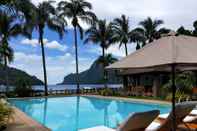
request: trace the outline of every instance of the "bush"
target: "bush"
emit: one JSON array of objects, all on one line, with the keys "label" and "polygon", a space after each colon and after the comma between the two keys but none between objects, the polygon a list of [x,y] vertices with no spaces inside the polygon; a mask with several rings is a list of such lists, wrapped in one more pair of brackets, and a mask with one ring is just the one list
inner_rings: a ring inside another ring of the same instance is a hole
[{"label": "bush", "polygon": [[18,79],[15,85],[16,85],[16,86],[14,90],[14,93],[19,97],[27,97],[31,96],[33,91],[29,80],[25,79],[27,80],[23,79],[19,79],[19,81]]},{"label": "bush", "polygon": [[106,88],[100,91],[100,95],[107,96],[112,96],[113,94],[113,93],[112,89],[108,88]]},{"label": "bush", "polygon": [[[177,87],[176,97],[179,97],[175,99],[179,99],[181,97],[186,96],[190,96],[192,93],[192,89],[194,86],[195,81],[194,76],[195,75],[191,72],[182,72],[184,73],[177,74],[175,79],[176,89]],[[171,95],[170,95],[171,93],[169,92],[172,92],[171,85],[172,87],[172,80],[168,80],[170,81],[164,85],[162,89],[162,93],[163,91],[162,95],[164,95],[166,91],[167,97],[166,95],[166,99],[169,99]]]},{"label": "bush", "polygon": [[12,109],[7,103],[0,101],[0,130],[4,130],[6,128],[8,121],[11,116],[12,112],[13,112]]},{"label": "bush", "polygon": [[[177,91],[175,95],[175,99],[178,103],[179,100],[185,100],[190,96],[184,93],[185,92]],[[169,101],[173,100],[172,99],[172,93],[168,93],[167,97],[166,95],[166,100]]]}]

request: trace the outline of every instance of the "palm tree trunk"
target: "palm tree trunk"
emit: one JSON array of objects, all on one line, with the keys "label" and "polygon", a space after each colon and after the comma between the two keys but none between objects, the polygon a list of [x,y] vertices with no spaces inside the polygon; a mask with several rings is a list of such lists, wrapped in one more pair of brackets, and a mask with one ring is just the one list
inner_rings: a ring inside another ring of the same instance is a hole
[{"label": "palm tree trunk", "polygon": [[8,94],[9,90],[9,85],[8,76],[7,63],[7,59],[5,55],[4,57],[4,67],[5,73],[6,87],[6,94]]},{"label": "palm tree trunk", "polygon": [[75,48],[75,52],[76,66],[76,76],[77,90],[77,94],[81,93],[80,92],[79,85],[80,87],[79,82],[79,74],[78,61],[78,51],[77,38],[77,30],[75,25],[74,28],[74,38]]},{"label": "palm tree trunk", "polygon": [[105,87],[107,87],[106,84],[107,75],[105,69],[106,64],[105,57],[105,49],[106,48],[102,47],[102,51],[103,63],[103,74]]},{"label": "palm tree trunk", "polygon": [[128,55],[127,44],[128,43],[124,43],[125,47],[125,49],[126,57]]},{"label": "palm tree trunk", "polygon": [[39,37],[40,45],[41,43],[42,55],[43,68],[44,76],[44,82],[45,92],[45,96],[48,96],[48,92],[47,79],[46,64],[45,57],[45,53],[43,39],[43,28],[40,28]]},{"label": "palm tree trunk", "polygon": [[104,60],[105,54],[105,49],[106,48],[102,47],[102,54]]}]

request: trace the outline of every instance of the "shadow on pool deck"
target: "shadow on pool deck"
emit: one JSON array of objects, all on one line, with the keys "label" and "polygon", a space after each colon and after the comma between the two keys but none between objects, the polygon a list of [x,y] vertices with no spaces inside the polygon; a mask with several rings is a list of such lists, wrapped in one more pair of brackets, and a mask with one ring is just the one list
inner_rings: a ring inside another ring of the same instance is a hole
[{"label": "shadow on pool deck", "polygon": [[44,126],[33,120],[24,113],[18,109],[14,107],[13,110],[14,108],[14,112],[13,117],[10,121],[6,130],[4,131],[51,131],[50,129]]}]

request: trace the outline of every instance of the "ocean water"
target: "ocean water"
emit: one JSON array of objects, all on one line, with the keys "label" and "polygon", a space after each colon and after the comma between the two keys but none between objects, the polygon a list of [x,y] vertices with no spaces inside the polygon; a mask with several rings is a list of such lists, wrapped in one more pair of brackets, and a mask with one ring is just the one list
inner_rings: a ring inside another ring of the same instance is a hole
[{"label": "ocean water", "polygon": [[[77,89],[77,86],[74,84],[67,84],[65,85],[50,85],[48,86],[48,90],[63,90],[67,89],[69,90],[73,90]],[[80,84],[80,88],[82,89],[83,88],[88,88],[86,87],[91,88],[103,88],[106,86],[103,84]],[[124,86],[121,84],[107,84],[107,87],[112,88],[119,88]],[[41,85],[37,86],[33,86],[33,89],[38,90],[44,90],[44,86],[43,85],[39,86]]]},{"label": "ocean water", "polygon": [[129,102],[117,100],[113,100],[99,99],[91,97],[77,97],[62,97],[50,98],[28,99],[22,99],[24,100],[14,99],[8,101],[20,109],[35,120],[51,129],[54,131],[77,131],[80,129],[88,128],[101,125],[104,125],[108,127],[114,128],[128,117],[129,114],[136,112],[146,111],[156,109],[160,110],[161,113],[166,113],[170,111],[170,105],[155,104],[147,103]]},{"label": "ocean water", "polygon": [[[67,90],[65,89],[70,90],[76,90],[77,88],[76,84],[66,84],[64,85],[48,85],[48,89],[49,91],[52,90]],[[106,86],[103,84],[80,84],[80,88],[82,88],[80,89],[88,87],[89,88],[103,88]],[[107,87],[112,88],[119,88],[124,86],[121,84],[107,84]],[[36,85],[31,87],[35,90],[43,90],[44,92],[44,85]],[[6,91],[6,87],[2,85],[0,85],[0,92],[4,92]],[[9,87],[9,90],[13,90],[15,88],[13,87]]]}]

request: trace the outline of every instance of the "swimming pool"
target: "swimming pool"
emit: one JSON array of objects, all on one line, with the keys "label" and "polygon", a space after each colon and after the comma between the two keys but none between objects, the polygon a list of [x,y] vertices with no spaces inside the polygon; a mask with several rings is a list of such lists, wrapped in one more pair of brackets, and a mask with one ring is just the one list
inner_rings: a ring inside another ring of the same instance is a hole
[{"label": "swimming pool", "polygon": [[166,105],[147,103],[131,102],[116,100],[103,99],[91,97],[84,97],[75,96],[71,97],[63,97],[47,98],[25,99],[12,99],[8,101],[24,112],[29,116],[40,123],[46,126],[54,131],[77,131],[78,129],[82,129],[96,126],[100,125],[104,125],[112,128],[116,127],[118,123],[122,122],[130,113],[150,110],[159,109],[161,113],[166,113],[170,111],[170,106]]}]

